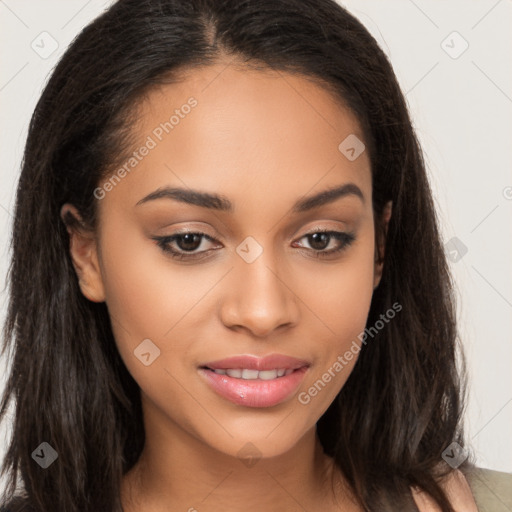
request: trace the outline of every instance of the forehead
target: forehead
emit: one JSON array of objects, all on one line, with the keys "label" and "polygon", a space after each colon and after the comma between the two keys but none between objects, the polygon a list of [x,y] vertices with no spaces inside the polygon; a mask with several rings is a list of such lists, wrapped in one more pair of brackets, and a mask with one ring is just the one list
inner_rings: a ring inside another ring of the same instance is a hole
[{"label": "forehead", "polygon": [[133,205],[145,194],[163,186],[176,185],[209,191],[219,191],[236,201],[265,192],[269,201],[273,191],[280,191],[279,197],[294,199],[316,189],[351,181],[370,194],[371,190],[370,162],[365,151],[352,162],[338,148],[347,137],[365,140],[356,116],[324,87],[301,75],[263,69],[245,68],[224,63],[207,66],[184,71],[175,82],[157,86],[148,92],[139,107],[137,121],[133,131],[135,143],[133,150],[151,147],[110,195],[112,200],[123,193]]}]

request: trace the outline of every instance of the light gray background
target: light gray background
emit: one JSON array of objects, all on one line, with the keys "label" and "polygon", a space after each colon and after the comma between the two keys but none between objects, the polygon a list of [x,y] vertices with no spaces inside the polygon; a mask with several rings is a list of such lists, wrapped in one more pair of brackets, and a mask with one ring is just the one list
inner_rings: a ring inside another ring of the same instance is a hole
[{"label": "light gray background", "polygon": [[[511,171],[512,149],[512,69],[510,65],[512,5],[510,0],[473,1],[393,0],[351,1],[342,2],[371,32],[389,57],[407,99],[416,129],[423,147],[440,216],[445,244],[455,236],[468,251],[451,266],[458,290],[459,327],[468,359],[470,375],[469,403],[466,418],[468,434],[480,466],[512,473],[512,343],[512,274],[510,270],[512,259],[512,178]],[[1,152],[0,225],[0,322],[4,320],[7,296],[3,287],[9,259],[8,245],[16,185],[30,116],[50,72],[68,45],[84,26],[110,4],[111,0],[0,0],[0,100],[2,120],[0,127]],[[0,433],[0,459],[4,454],[10,426],[4,424]],[[0,362],[0,386],[3,386],[8,360]],[[48,57],[53,45],[52,37],[59,47]]]}]

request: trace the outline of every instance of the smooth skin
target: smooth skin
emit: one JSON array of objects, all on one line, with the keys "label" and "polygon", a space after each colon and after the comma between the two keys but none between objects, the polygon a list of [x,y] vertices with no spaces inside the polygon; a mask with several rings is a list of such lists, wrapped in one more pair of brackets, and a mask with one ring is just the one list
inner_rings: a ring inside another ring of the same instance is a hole
[{"label": "smooth skin", "polygon": [[[348,379],[357,355],[305,406],[298,401],[298,394],[309,389],[353,343],[364,330],[373,292],[381,280],[382,263],[376,259],[375,222],[388,223],[393,206],[389,202],[383,219],[373,219],[370,162],[366,151],[351,162],[337,147],[351,133],[365,140],[357,119],[320,85],[300,76],[220,62],[214,65],[184,72],[181,81],[153,89],[142,104],[134,132],[134,151],[145,144],[149,135],[158,143],[99,202],[99,230],[96,236],[85,231],[71,231],[70,251],[84,297],[96,302],[107,302],[119,354],[141,389],[146,441],[140,460],[123,480],[122,497],[125,512],[225,511],[359,510],[330,458],[324,454],[315,432],[315,424]],[[311,364],[296,394],[274,407],[252,408],[233,404],[212,391],[198,370],[203,363],[235,355],[264,356],[274,352],[308,360]],[[139,203],[148,194],[165,187],[178,187],[221,195],[232,203],[232,212],[194,205],[164,197]],[[352,193],[304,212],[292,212],[294,202],[349,182],[360,188],[363,199]],[[203,233],[212,239],[176,240],[170,244],[175,251],[199,254],[194,260],[173,259],[152,237],[170,236],[183,229]],[[155,130],[192,97],[198,104],[158,141]],[[326,258],[318,254],[344,245],[333,237],[320,239],[309,236],[321,229],[354,234],[354,242]],[[147,367],[133,353],[144,339],[151,339],[161,354]],[[252,237],[263,252],[249,264],[236,250],[247,237]],[[247,466],[237,453],[246,446],[254,447],[256,464]],[[471,492],[459,483],[454,494],[471,499]],[[73,205],[65,204],[61,211],[75,211]],[[330,488],[331,475],[337,483],[335,492]],[[436,510],[427,501],[421,510]]]}]

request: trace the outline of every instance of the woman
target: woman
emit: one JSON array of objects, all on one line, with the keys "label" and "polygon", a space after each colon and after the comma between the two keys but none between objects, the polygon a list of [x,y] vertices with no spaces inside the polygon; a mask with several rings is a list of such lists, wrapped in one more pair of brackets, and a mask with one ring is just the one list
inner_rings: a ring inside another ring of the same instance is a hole
[{"label": "woman", "polygon": [[[4,415],[11,398],[16,402],[12,439],[4,464],[10,475],[9,510],[115,511],[208,510],[343,510],[347,511],[434,510],[477,510],[466,476],[471,472],[461,421],[464,380],[455,364],[457,336],[451,284],[421,152],[392,68],[372,37],[358,21],[332,0],[233,1],[121,0],[83,30],[64,55],[43,92],[31,122],[17,195],[6,338],[14,358],[1,408]],[[23,484],[23,498],[13,498],[18,470]]]}]

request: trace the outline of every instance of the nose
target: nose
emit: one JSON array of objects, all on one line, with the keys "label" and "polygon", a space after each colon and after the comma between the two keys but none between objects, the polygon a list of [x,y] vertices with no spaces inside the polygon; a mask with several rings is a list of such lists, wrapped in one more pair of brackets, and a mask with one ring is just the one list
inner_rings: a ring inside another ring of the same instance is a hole
[{"label": "nose", "polygon": [[265,250],[254,262],[248,263],[236,255],[235,267],[229,274],[230,281],[226,284],[226,293],[223,297],[220,307],[220,314],[223,324],[232,329],[246,330],[256,337],[268,337],[275,330],[295,325],[299,319],[298,297],[294,294],[290,274],[281,272],[276,267],[276,261],[270,250]]}]

